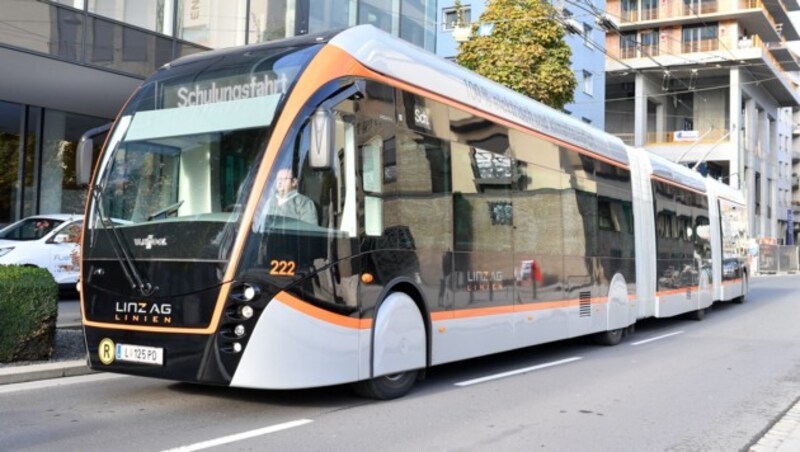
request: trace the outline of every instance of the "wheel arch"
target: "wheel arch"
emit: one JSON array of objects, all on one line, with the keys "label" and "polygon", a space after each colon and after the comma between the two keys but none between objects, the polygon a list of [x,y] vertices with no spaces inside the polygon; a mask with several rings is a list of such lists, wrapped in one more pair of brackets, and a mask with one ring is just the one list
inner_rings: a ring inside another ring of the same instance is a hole
[{"label": "wheel arch", "polygon": [[[422,317],[425,333],[426,349],[425,364],[426,368],[430,367],[432,352],[431,348],[432,340],[432,327],[430,313],[427,307],[423,293],[418,284],[412,279],[408,277],[398,277],[387,283],[379,295],[378,300],[379,300],[374,309],[374,319],[377,320],[377,316],[382,304],[392,293],[399,292],[403,293],[410,297],[417,307]],[[370,375],[374,377],[374,363],[375,329],[374,322],[370,337],[372,351],[370,354]]]}]

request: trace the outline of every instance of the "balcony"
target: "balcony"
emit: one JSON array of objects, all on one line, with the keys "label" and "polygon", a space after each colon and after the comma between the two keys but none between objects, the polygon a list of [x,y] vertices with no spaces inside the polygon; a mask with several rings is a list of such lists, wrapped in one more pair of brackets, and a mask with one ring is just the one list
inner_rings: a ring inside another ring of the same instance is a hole
[{"label": "balcony", "polygon": [[640,10],[626,11],[622,11],[620,15],[622,21],[627,22],[632,22],[657,20],[659,17],[659,10],[656,6],[656,8],[643,8]]},{"label": "balcony", "polygon": [[[723,36],[719,38],[683,41],[681,30],[673,28],[661,31],[658,45],[644,46],[637,46],[636,42],[643,42],[643,37],[651,31],[628,33],[622,38],[612,36],[607,39],[607,51],[610,57],[606,64],[607,72],[656,69],[668,67],[676,73],[683,70],[687,71],[700,66],[707,68],[714,64],[720,75],[724,76],[729,65],[738,63],[758,66],[760,71],[772,71],[770,78],[763,74],[763,80],[760,84],[781,106],[794,107],[800,105],[797,85],[785,72],[800,69],[800,63],[785,47],[784,43],[767,43],[759,35],[743,36]],[[628,59],[623,63],[614,60],[614,58]]]},{"label": "balcony", "polygon": [[688,53],[703,52],[714,51],[719,50],[720,46],[720,39],[703,39],[705,40],[686,41],[682,42],[682,53]]},{"label": "balcony", "polygon": [[637,29],[681,25],[702,22],[708,23],[735,19],[753,33],[763,36],[769,41],[798,40],[800,37],[791,22],[784,6],[776,1],[765,2],[761,0],[713,0],[709,1],[695,0],[690,6],[684,1],[661,2],[657,8],[642,8],[632,11],[622,11],[620,1],[610,0],[607,7],[610,13],[621,17],[620,30],[625,31]]},{"label": "balcony", "polygon": [[793,189],[800,187],[800,177],[795,173],[794,173],[791,178],[791,185]]}]

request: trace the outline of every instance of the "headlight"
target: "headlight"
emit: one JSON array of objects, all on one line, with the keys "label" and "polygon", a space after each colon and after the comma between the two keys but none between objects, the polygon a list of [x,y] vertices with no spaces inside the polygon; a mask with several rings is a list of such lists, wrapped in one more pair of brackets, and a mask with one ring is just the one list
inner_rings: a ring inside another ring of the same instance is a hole
[{"label": "headlight", "polygon": [[6,248],[0,248],[0,257],[4,256],[12,251],[13,251],[14,247],[8,247]]}]

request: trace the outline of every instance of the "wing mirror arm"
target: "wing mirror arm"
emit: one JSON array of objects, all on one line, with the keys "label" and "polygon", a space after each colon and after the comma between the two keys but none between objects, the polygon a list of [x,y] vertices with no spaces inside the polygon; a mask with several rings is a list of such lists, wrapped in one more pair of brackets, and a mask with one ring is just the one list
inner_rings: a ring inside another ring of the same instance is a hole
[{"label": "wing mirror arm", "polygon": [[78,185],[88,185],[91,179],[93,166],[92,164],[94,145],[94,137],[107,132],[114,123],[109,123],[102,126],[89,130],[83,134],[79,142],[76,153],[76,177]]},{"label": "wing mirror arm", "polygon": [[315,110],[310,119],[311,133],[309,157],[310,166],[314,169],[318,169],[329,168],[333,159],[334,145],[336,136],[335,115],[334,107],[343,101],[350,98],[362,98],[365,92],[365,81],[359,80],[325,101]]}]

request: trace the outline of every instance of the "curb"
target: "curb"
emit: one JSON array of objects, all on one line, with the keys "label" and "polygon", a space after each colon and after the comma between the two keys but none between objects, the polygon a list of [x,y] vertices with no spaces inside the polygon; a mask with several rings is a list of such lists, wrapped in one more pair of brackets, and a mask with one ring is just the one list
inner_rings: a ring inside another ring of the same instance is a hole
[{"label": "curb", "polygon": [[797,400],[768,431],[754,444],[749,449],[750,452],[790,452],[800,450],[800,399]]},{"label": "curb", "polygon": [[0,385],[20,383],[48,379],[85,375],[90,374],[95,372],[88,367],[85,360],[68,361],[17,366],[0,368]]}]

